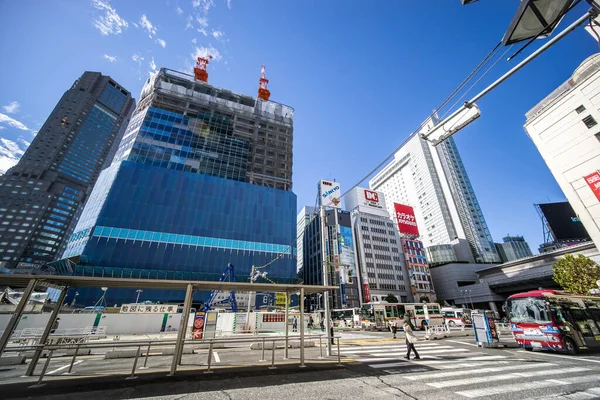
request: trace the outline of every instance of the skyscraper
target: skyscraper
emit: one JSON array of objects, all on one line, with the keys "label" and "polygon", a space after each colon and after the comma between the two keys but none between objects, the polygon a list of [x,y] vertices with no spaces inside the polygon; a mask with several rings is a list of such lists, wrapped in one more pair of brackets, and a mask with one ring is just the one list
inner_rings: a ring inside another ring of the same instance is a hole
[{"label": "skyscraper", "polygon": [[[163,68],[145,83],[136,109],[111,166],[103,171],[64,253],[64,257],[80,256],[81,262],[73,273],[145,278],[217,280],[230,262],[236,267],[236,280],[247,281],[252,265],[264,266],[272,280],[293,278],[296,273],[296,261],[293,249],[295,235],[296,196],[292,191],[292,159],[293,109],[275,102],[250,97],[212,86],[187,74]],[[164,301],[181,301],[183,293],[164,291],[144,291],[144,297]],[[109,302],[120,303],[134,300],[135,291],[108,290],[106,297]],[[78,301],[89,304],[99,297],[99,292],[90,289],[80,293]],[[58,264],[64,273],[72,273],[67,263]]]},{"label": "skyscraper", "polygon": [[300,271],[303,266],[303,243],[304,233],[306,228],[317,212],[315,208],[316,207],[306,206],[305,205],[297,216],[297,267],[297,271]]},{"label": "skyscraper", "polygon": [[111,78],[96,72],[85,72],[62,97],[18,163],[0,178],[0,264],[7,268],[18,268],[24,272],[37,269],[61,254],[65,244],[64,239],[70,236],[74,225],[104,164],[112,158],[135,105],[130,93]]},{"label": "skyscraper", "polygon": [[[482,263],[498,262],[499,258],[482,212],[455,144],[452,137],[435,147],[418,135],[414,133],[396,153],[394,159],[370,181],[371,189],[383,192],[388,200],[387,207],[390,214],[394,216],[393,202],[412,206],[421,232],[420,237],[427,249],[427,258],[430,263],[437,264],[451,262],[455,260]],[[424,131],[438,122],[436,118],[430,118],[424,125]],[[441,256],[447,253],[447,246],[452,244],[455,255]]]},{"label": "skyscraper", "polygon": [[495,244],[502,261],[502,262],[506,262],[523,258],[528,257],[533,255],[527,242],[525,241],[523,236],[512,236],[508,235],[503,238],[503,243],[497,243]]}]

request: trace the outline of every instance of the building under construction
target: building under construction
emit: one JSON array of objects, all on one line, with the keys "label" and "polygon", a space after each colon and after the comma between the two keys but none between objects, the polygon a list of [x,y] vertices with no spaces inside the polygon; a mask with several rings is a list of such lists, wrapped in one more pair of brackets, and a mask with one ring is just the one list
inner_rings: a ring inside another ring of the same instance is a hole
[{"label": "building under construction", "polygon": [[[217,280],[229,262],[236,267],[236,280],[247,281],[253,265],[266,267],[270,280],[285,281],[295,276],[296,266],[294,246],[295,232],[296,197],[292,191],[293,108],[271,101],[263,66],[257,99],[207,84],[206,59],[200,58],[194,76],[163,68],[145,83],[139,102],[110,167],[103,171],[64,253],[63,260],[53,263],[62,273],[100,276],[205,280]],[[115,289],[105,294],[109,305],[135,300],[135,290]],[[182,301],[183,293],[166,291],[147,292],[141,300]],[[78,304],[92,303],[102,295],[99,289],[79,290]],[[206,293],[198,293],[198,300],[205,300]]]}]

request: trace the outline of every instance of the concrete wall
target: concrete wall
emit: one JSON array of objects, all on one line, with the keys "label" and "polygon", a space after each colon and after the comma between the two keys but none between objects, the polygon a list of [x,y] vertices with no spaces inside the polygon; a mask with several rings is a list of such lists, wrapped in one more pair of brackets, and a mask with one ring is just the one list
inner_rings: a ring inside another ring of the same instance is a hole
[{"label": "concrete wall", "polygon": [[[503,297],[499,296],[492,292],[487,284],[480,282],[479,278],[476,272],[476,268],[481,266],[481,264],[467,264],[454,263],[436,267],[430,269],[436,292],[439,297],[448,302],[453,301],[457,304],[463,304],[470,308],[470,303],[487,303],[491,301],[504,301]],[[473,284],[458,287],[458,281],[471,281],[476,282]],[[460,290],[471,290],[470,295],[465,296]]]}]

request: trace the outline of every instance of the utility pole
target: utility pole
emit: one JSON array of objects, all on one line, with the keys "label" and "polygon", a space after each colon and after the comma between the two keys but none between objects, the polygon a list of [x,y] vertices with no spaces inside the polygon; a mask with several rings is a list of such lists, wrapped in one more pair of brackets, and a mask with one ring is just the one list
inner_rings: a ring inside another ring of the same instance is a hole
[{"label": "utility pole", "polygon": [[[327,244],[326,237],[327,239],[326,222],[325,207],[321,204],[320,209],[321,230],[322,254],[323,285],[328,287],[329,265],[327,258]],[[323,294],[323,299],[325,315],[325,324],[327,335],[327,355],[332,356],[332,346],[331,344],[332,338],[330,326],[331,321],[329,298],[329,291],[325,290]]]},{"label": "utility pole", "polygon": [[139,299],[140,295],[143,291],[142,289],[138,289],[137,291],[136,289],[137,295],[136,300],[136,304],[140,303],[139,302]]}]

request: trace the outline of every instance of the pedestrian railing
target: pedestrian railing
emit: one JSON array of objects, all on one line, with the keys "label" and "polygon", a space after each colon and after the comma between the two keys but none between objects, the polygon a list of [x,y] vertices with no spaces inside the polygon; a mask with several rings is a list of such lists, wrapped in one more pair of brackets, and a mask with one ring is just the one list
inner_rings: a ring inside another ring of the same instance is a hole
[{"label": "pedestrian railing", "polygon": [[[152,349],[171,347],[176,348],[177,340],[150,340],[146,341],[131,341],[96,343],[79,343],[74,345],[56,344],[41,344],[6,348],[4,353],[13,352],[39,351],[48,354],[37,381],[32,387],[42,387],[44,378],[55,375],[47,375],[47,370],[52,359],[59,355],[64,356],[66,351],[74,351],[67,371],[63,375],[70,375],[75,373],[76,359],[81,354],[90,354],[92,349],[117,350],[134,350],[135,354],[131,372],[125,379],[136,379],[138,370],[149,369],[148,362]],[[183,346],[192,346],[196,348],[208,346],[205,363],[197,363],[195,367],[205,367],[203,373],[212,373],[214,368],[214,349],[219,345],[226,343],[230,344],[237,343],[261,343],[259,365],[267,361],[266,356],[266,351],[271,351],[269,369],[277,369],[276,350],[283,348],[284,352],[283,360],[289,365],[289,339],[296,341],[300,338],[294,337],[266,336],[255,336],[250,338],[216,339],[187,339],[183,341]],[[327,359],[323,354],[324,345],[328,339],[327,335],[322,334],[318,335],[305,335],[303,340],[319,340],[319,356],[315,358],[319,360]],[[337,346],[337,354],[333,355],[337,358],[337,365],[341,366],[340,336],[333,336]],[[300,339],[301,344],[300,351],[299,368],[306,367],[302,339]],[[36,365],[28,369],[29,376],[34,376]],[[143,366],[138,368],[139,358],[144,357]],[[157,372],[162,370],[166,371],[166,368],[158,366],[154,369]],[[246,362],[236,366],[248,366]],[[181,359],[177,361],[177,365],[181,365]],[[228,364],[228,368],[237,364]],[[283,347],[277,346],[283,342]]]},{"label": "pedestrian railing", "polygon": [[[104,336],[106,335],[106,326],[87,326],[82,328],[72,328],[51,330],[50,336],[89,336],[93,335]],[[14,341],[19,340],[40,338],[43,334],[45,328],[25,328],[21,330],[15,330],[12,335],[10,340]],[[0,337],[4,332],[5,331],[0,331]]]}]

